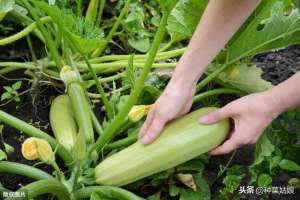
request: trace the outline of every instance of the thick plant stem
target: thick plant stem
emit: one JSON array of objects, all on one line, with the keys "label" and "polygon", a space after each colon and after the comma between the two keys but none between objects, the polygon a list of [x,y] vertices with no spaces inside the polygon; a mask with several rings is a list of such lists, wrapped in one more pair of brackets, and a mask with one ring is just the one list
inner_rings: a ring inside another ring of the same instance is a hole
[{"label": "thick plant stem", "polygon": [[70,196],[68,189],[63,184],[58,181],[54,179],[47,179],[43,180],[40,180],[29,184],[21,188],[20,191],[27,191],[27,197],[28,199],[32,199],[40,195],[47,194],[54,194],[60,200],[69,200],[71,199]]},{"label": "thick plant stem", "polygon": [[[127,67],[128,66],[128,62],[112,62],[114,63],[109,63],[93,64],[91,65],[93,69],[96,74],[105,73],[110,73],[115,72]],[[172,68],[176,67],[177,63],[177,62],[175,63],[154,63],[153,62],[152,67],[157,68]],[[135,67],[143,68],[143,67],[145,64],[145,62],[137,62],[133,63],[134,68]],[[79,67],[82,69],[86,68],[85,67],[85,65],[80,65]],[[90,74],[89,76],[85,75],[84,78],[89,78],[91,74],[89,73]]]},{"label": "thick plant stem", "polygon": [[0,111],[0,121],[13,127],[17,129],[27,135],[33,137],[41,138],[46,140],[49,142],[53,149],[57,149],[57,152],[67,165],[72,163],[73,159],[72,160],[72,156],[69,151],[68,151],[61,145],[52,137],[46,133],[23,121],[10,115],[5,112],[1,110]]},{"label": "thick plant stem", "polygon": [[[62,64],[60,58],[60,57],[55,47],[55,44],[50,35],[47,31],[37,14],[34,9],[30,4],[29,2],[25,0],[21,0],[21,1],[26,7],[29,11],[32,16],[36,22],[37,26],[40,30],[45,40],[45,43],[48,47],[55,62],[59,70],[60,69],[62,68]],[[34,0],[33,2],[35,3]]]},{"label": "thick plant stem", "polygon": [[211,90],[208,91],[203,93],[199,93],[201,94],[195,96],[193,99],[193,103],[199,102],[200,101],[208,97],[216,95],[225,94],[241,94],[241,91],[233,89],[225,88],[220,88]]},{"label": "thick plant stem", "polygon": [[93,53],[92,57],[97,57],[102,54],[105,49],[110,41],[111,41],[115,33],[119,27],[124,17],[128,10],[131,0],[126,0],[125,4],[120,14],[110,31],[106,38],[106,40],[105,44],[100,47]]},{"label": "thick plant stem", "polygon": [[39,169],[26,165],[13,162],[4,161],[0,161],[0,172],[3,173],[8,173],[13,174],[20,175],[37,180],[47,179],[51,179],[54,178],[54,177],[47,173]]},{"label": "thick plant stem", "polygon": [[89,187],[88,187],[78,190],[74,193],[74,197],[77,199],[83,199],[90,198],[93,192],[99,192],[104,194],[108,194],[113,198],[125,200],[141,200],[143,199],[139,197],[132,193],[128,191],[117,187],[105,186],[91,186]]},{"label": "thick plant stem", "polygon": [[136,132],[129,136],[127,138],[121,139],[115,142],[109,144],[105,146],[105,150],[111,150],[123,147],[125,147],[132,144],[137,141],[138,130],[136,130]]},{"label": "thick plant stem", "polygon": [[106,143],[110,141],[113,137],[115,133],[123,123],[133,105],[134,105],[140,94],[143,88],[144,82],[150,71],[160,44],[163,38],[166,28],[166,26],[168,18],[170,11],[166,12],[165,11],[161,20],[160,25],[158,29],[154,39],[153,44],[150,50],[149,55],[146,62],[142,72],[139,78],[136,82],[134,87],[128,99],[128,100],[124,106],[107,128],[104,131],[101,137],[97,140],[95,144],[92,148],[91,151],[102,149]]},{"label": "thick plant stem", "polygon": [[[37,24],[38,23],[34,22],[32,24],[26,27],[26,28],[19,32],[15,34],[5,38],[1,39],[0,40],[0,46],[2,45],[6,45],[14,42],[24,37],[30,33],[35,29],[37,28]],[[52,20],[51,17],[47,16],[42,18],[39,20],[43,23],[46,23],[51,21]]]},{"label": "thick plant stem", "polygon": [[[128,60],[130,57],[130,55],[105,55],[107,56],[96,57],[98,58],[93,58],[89,60],[92,64],[96,63],[100,63],[110,61],[115,61]],[[157,61],[175,57],[180,56],[184,53],[185,49],[186,48],[179,48],[181,49],[172,50],[170,51],[157,53],[156,58],[155,56],[155,61]],[[142,55],[142,54],[140,55],[134,55],[134,59],[146,59],[148,55],[146,54]]]},{"label": "thick plant stem", "polygon": [[3,67],[15,67],[19,68],[32,69],[36,69],[35,65],[32,63],[28,63],[12,62],[0,62],[0,68]]}]

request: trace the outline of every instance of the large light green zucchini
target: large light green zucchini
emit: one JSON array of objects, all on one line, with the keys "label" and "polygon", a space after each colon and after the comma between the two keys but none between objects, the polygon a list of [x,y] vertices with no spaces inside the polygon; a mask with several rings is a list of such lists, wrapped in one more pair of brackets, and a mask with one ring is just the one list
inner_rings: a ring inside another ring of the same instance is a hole
[{"label": "large light green zucchini", "polygon": [[120,186],[128,184],[140,179],[156,173],[176,166],[200,155],[216,147],[225,139],[230,127],[228,119],[219,122],[211,125],[203,125],[198,122],[200,117],[207,113],[216,109],[216,108],[209,107],[197,110],[167,125],[158,139],[151,144],[144,146],[139,141],[119,152],[107,158],[96,167],[95,172],[96,181],[98,184]]},{"label": "large light green zucchini", "polygon": [[60,95],[54,99],[51,105],[50,112],[50,123],[55,137],[59,143],[63,145],[66,149],[70,150],[72,149],[74,145],[76,140],[77,128],[72,109],[71,103],[69,97],[66,95]]}]

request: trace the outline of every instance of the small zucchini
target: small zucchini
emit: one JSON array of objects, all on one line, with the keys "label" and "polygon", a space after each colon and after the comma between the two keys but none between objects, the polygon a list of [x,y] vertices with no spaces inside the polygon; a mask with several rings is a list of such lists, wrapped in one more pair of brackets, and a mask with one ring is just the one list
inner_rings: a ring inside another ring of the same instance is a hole
[{"label": "small zucchini", "polygon": [[64,147],[70,151],[71,151],[74,145],[76,140],[77,128],[69,97],[66,95],[60,95],[54,99],[51,105],[50,112],[50,122],[54,135],[58,142],[64,146]]},{"label": "small zucchini", "polygon": [[84,134],[87,144],[92,144],[94,141],[94,134],[92,120],[90,112],[90,105],[84,90],[83,86],[82,86],[76,73],[68,66],[64,66],[61,71],[60,75],[65,84],[68,96],[69,96],[70,100],[72,106],[71,106],[74,113],[75,120],[78,126],[78,132]]},{"label": "small zucchini", "polygon": [[185,116],[170,123],[165,128],[158,139],[151,144],[144,146],[139,141],[117,153],[109,157],[99,164],[95,169],[95,176],[97,184],[119,186],[128,184],[148,176],[176,166],[200,155],[216,147],[223,141],[227,134],[230,127],[228,119],[219,122],[211,125],[203,125],[198,122],[200,117],[207,113],[216,109],[216,108],[208,107],[210,108],[203,108],[190,113]]}]

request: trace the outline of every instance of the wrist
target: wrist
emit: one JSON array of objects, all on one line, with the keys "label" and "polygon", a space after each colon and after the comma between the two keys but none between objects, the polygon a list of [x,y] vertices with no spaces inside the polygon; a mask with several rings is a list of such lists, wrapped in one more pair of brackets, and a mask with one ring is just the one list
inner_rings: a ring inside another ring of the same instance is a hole
[{"label": "wrist", "polygon": [[288,110],[288,108],[286,108],[285,104],[281,96],[276,90],[272,89],[268,91],[265,91],[264,94],[265,98],[264,99],[269,108],[269,112],[273,117],[274,118],[278,117],[280,114]]},{"label": "wrist", "polygon": [[173,75],[169,82],[168,87],[170,89],[188,90],[190,90],[196,88],[196,85],[197,81],[193,81],[184,75],[180,76],[173,74]]}]

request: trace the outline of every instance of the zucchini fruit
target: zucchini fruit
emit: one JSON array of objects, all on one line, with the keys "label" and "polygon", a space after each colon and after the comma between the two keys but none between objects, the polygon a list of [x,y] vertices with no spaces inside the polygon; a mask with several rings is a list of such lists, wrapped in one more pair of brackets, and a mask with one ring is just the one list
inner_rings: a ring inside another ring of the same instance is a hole
[{"label": "zucchini fruit", "polygon": [[58,142],[64,146],[64,147],[70,151],[71,151],[76,141],[77,127],[74,117],[74,113],[73,113],[71,104],[70,99],[67,95],[60,95],[54,99],[51,105],[50,112],[50,122],[54,135]]},{"label": "zucchini fruit", "polygon": [[209,112],[216,110],[217,108],[209,107],[207,108],[202,108],[186,115],[179,119],[175,120],[167,125],[161,134],[160,137],[151,144],[145,146],[139,142],[139,141],[102,161],[95,169],[95,176],[97,184],[119,186],[128,184],[148,176],[176,166],[211,150],[220,144],[225,138],[229,131],[230,125],[228,118],[217,123],[210,125],[203,125],[198,122],[200,117]]}]

